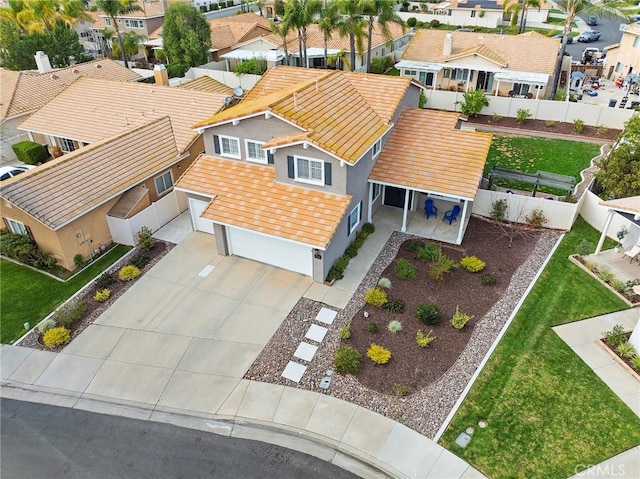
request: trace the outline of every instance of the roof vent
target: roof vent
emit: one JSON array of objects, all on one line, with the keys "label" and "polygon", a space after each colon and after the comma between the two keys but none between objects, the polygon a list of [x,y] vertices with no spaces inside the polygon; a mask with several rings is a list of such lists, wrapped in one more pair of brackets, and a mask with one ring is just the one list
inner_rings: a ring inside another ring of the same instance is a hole
[{"label": "roof vent", "polygon": [[102,68],[102,65],[100,64],[96,64],[96,68],[98,69]]},{"label": "roof vent", "polygon": [[78,69],[74,69],[73,72],[75,74],[80,74],[80,71]]},{"label": "roof vent", "polygon": [[51,79],[56,80],[59,78],[56,74],[52,74],[51,77]]}]

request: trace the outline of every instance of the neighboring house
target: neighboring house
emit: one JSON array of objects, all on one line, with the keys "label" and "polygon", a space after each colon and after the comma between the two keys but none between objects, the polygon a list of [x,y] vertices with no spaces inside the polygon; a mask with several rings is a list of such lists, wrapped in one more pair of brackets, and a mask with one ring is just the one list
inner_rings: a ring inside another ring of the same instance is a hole
[{"label": "neighboring house", "polygon": [[[80,78],[20,125],[34,139],[62,149],[65,155],[1,185],[0,196],[5,200],[1,215],[12,231],[31,234],[41,249],[55,255],[64,268],[74,269],[73,257],[78,253],[88,258],[101,246],[123,237],[121,228],[128,227],[138,230],[141,225],[158,228],[187,207],[173,192],[173,183],[204,149],[202,137],[190,127],[195,119],[206,118],[224,106],[225,93],[211,93],[190,89]],[[171,216],[159,214],[155,217],[156,224],[136,224],[135,216],[148,206],[161,201],[172,202],[170,210],[176,212]]]},{"label": "neighboring house", "polygon": [[[408,78],[279,66],[269,70],[241,102],[194,126],[204,135],[205,151],[176,183],[176,189],[187,193],[194,229],[215,234],[218,253],[239,255],[311,276],[317,281],[323,281],[330,268],[354,239],[358,231],[382,205],[401,206],[402,225],[405,231],[407,211],[420,209],[426,194],[437,194],[438,198],[457,204],[463,199],[465,214],[471,211],[465,206],[474,198],[492,135],[455,130],[458,115],[417,109],[420,86]],[[451,228],[459,228],[461,240],[466,220]]]},{"label": "neighboring house", "polygon": [[[448,89],[456,91],[467,91],[471,89],[478,89],[497,96],[514,96],[530,98],[544,98],[550,90],[557,56],[560,46],[560,40],[547,37],[531,32],[515,36],[466,32],[453,32],[441,30],[421,29],[416,32],[396,67],[401,71],[401,75],[415,78],[432,89]],[[562,68],[567,77],[570,66],[570,56]]]},{"label": "neighboring house", "polygon": [[[307,27],[307,51],[308,65],[301,65],[297,32],[293,29],[287,37],[287,47],[289,58],[289,65],[296,66],[304,66],[312,68],[324,68],[324,35],[319,29],[317,24],[312,24]],[[269,52],[277,51],[277,59],[282,62],[284,58],[284,43],[281,37],[275,34],[271,34],[239,45],[235,50],[221,56],[229,62],[227,68],[230,72],[238,62],[255,57],[266,58]],[[391,39],[385,38],[376,22],[372,35],[372,58],[376,58],[391,55],[409,43],[411,32],[394,23],[388,24]],[[336,30],[328,41],[328,56],[333,57],[330,61],[330,65],[337,65],[337,69],[350,70],[349,66],[345,62],[335,59],[338,57],[349,61],[349,36],[341,37]],[[366,64],[366,52],[367,42],[364,38],[362,46],[363,52],[357,51],[355,70],[362,69]]]},{"label": "neighboring house", "polygon": [[620,42],[606,47],[607,55],[606,59],[605,76],[609,79],[614,81],[619,78],[623,78],[632,73],[640,73],[640,23],[633,23],[619,26],[623,32]]},{"label": "neighboring house", "polygon": [[97,60],[75,65],[62,69],[45,71],[41,73],[24,71],[18,72],[7,70],[0,68],[0,126],[2,137],[0,154],[3,160],[15,160],[15,155],[11,148],[11,144],[28,139],[26,134],[18,130],[18,125],[40,108],[59,94],[72,83],[81,77],[104,79],[127,82],[139,80],[140,76],[136,73],[127,69],[115,62],[108,60]]}]

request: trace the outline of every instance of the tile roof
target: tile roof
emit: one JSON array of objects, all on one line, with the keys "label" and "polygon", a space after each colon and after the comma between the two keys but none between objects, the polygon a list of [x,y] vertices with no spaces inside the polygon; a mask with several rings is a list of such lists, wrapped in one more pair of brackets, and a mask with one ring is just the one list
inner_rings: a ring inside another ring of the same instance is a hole
[{"label": "tile roof", "polygon": [[65,155],[4,182],[0,187],[0,196],[26,212],[50,228],[55,230],[144,180],[162,171],[178,160],[178,153],[169,117],[159,118]]},{"label": "tile roof", "polygon": [[372,171],[369,178],[387,184],[470,199],[474,198],[480,181],[492,138],[491,133],[481,133],[456,129],[458,114],[433,110],[423,110],[407,107],[401,114]]},{"label": "tile roof", "polygon": [[260,80],[245,96],[242,103],[251,101],[272,93],[280,91],[287,88],[294,87],[302,82],[320,78],[327,74],[327,70],[286,66],[278,66],[267,70]]},{"label": "tile roof", "polygon": [[269,20],[254,13],[246,13],[237,15],[208,20],[211,30],[212,49],[222,49],[234,46],[240,43],[255,37],[263,35],[269,35],[271,31]]},{"label": "tile roof", "polygon": [[206,75],[182,84],[178,87],[187,90],[191,90],[212,93],[216,93],[228,96],[232,94],[233,90],[232,88]]},{"label": "tile roof", "polygon": [[128,69],[109,59],[103,59],[83,63],[41,74],[36,72],[13,72],[0,67],[0,81],[2,93],[0,97],[1,104],[0,109],[1,115],[0,122],[7,117],[35,110],[41,107],[56,96],[76,80],[81,77],[105,79],[116,81],[128,81],[140,79],[140,75]]},{"label": "tile roof", "polygon": [[640,213],[640,196],[635,196],[633,197],[621,198],[605,201],[600,201],[599,204],[606,207],[616,210],[633,213]]},{"label": "tile roof", "polygon": [[217,223],[238,227],[298,242],[324,249],[328,246],[351,201],[351,197],[323,192],[302,187],[275,183],[275,169],[271,167],[201,155],[187,170],[176,183],[176,187],[189,191],[197,192],[214,197],[201,216]]},{"label": "tile roof", "polygon": [[[460,57],[460,53],[483,45],[491,54],[490,58],[500,64],[499,59],[506,63],[508,70],[544,73],[552,73],[555,67],[555,63],[561,40],[538,35],[505,35],[468,32],[449,32],[442,30],[419,29],[414,36],[402,56],[403,60],[438,63],[445,63]],[[452,54],[448,56],[443,55],[444,40],[447,33],[452,33],[453,43]]]},{"label": "tile roof", "polygon": [[218,93],[207,93],[199,91],[137,83],[127,83],[81,78],[72,84],[63,92],[22,123],[18,128],[91,143],[112,136],[161,116],[170,116],[179,152],[184,152],[198,135],[191,127],[194,121],[208,116],[222,108],[225,95]]},{"label": "tile roof", "polygon": [[477,46],[463,50],[454,54],[450,55],[448,59],[451,61],[471,55],[478,55],[488,59],[496,63],[504,68],[508,66],[508,64],[501,56],[484,45],[477,45]]},{"label": "tile roof", "polygon": [[[268,111],[281,117],[301,128],[306,134],[307,141],[349,163],[355,163],[389,127],[392,117],[411,83],[410,78],[403,78],[322,70],[317,73],[298,74],[293,67],[279,67],[269,71],[254,88],[263,94],[257,95],[251,93],[239,104],[223,111],[194,126],[200,128]],[[267,146],[286,144],[281,139],[274,138]],[[297,84],[293,79],[302,79]],[[299,142],[299,136],[294,134]],[[289,78],[290,71],[293,78]]]}]

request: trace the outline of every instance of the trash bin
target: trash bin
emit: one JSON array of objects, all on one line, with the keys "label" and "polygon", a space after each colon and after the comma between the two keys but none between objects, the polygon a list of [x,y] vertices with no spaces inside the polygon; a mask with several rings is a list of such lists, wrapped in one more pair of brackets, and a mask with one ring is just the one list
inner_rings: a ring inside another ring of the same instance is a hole
[{"label": "trash bin", "polygon": [[610,99],[609,101],[609,105],[607,106],[614,108],[615,108],[617,101],[616,99]]}]

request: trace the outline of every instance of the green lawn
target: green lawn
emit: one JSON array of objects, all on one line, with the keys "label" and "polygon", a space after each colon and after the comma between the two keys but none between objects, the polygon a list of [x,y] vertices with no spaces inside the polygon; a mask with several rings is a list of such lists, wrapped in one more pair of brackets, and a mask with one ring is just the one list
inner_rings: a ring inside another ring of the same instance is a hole
[{"label": "green lawn", "polygon": [[[640,420],[552,330],[552,326],[627,308],[625,304],[596,281],[581,271],[567,259],[583,236],[595,243],[599,234],[579,217],[574,227],[565,237],[469,393],[440,442],[446,447],[472,464],[490,478],[565,478],[575,473],[578,464],[596,464],[640,443]],[[468,426],[475,425],[480,418],[488,421],[487,429],[477,428],[470,445],[464,450],[454,444],[455,437]]]},{"label": "green lawn", "polygon": [[[514,170],[533,173],[543,171],[571,176],[575,178],[577,183],[581,180],[580,172],[589,166],[592,159],[600,153],[600,146],[596,144],[576,141],[530,137],[508,136],[494,135],[485,166],[484,176],[487,176],[493,166]],[[496,184],[506,187],[531,191],[534,185],[524,183],[510,182],[506,180],[495,180]],[[541,188],[540,191],[559,193],[551,189]]]},{"label": "green lawn", "polygon": [[17,265],[4,259],[0,260],[0,271],[2,280],[0,284],[0,309],[1,313],[0,322],[0,343],[12,343],[27,331],[23,327],[24,322],[29,322],[33,326],[100,273],[132,248],[119,245],[72,279],[66,282],[62,282],[23,266]]}]

